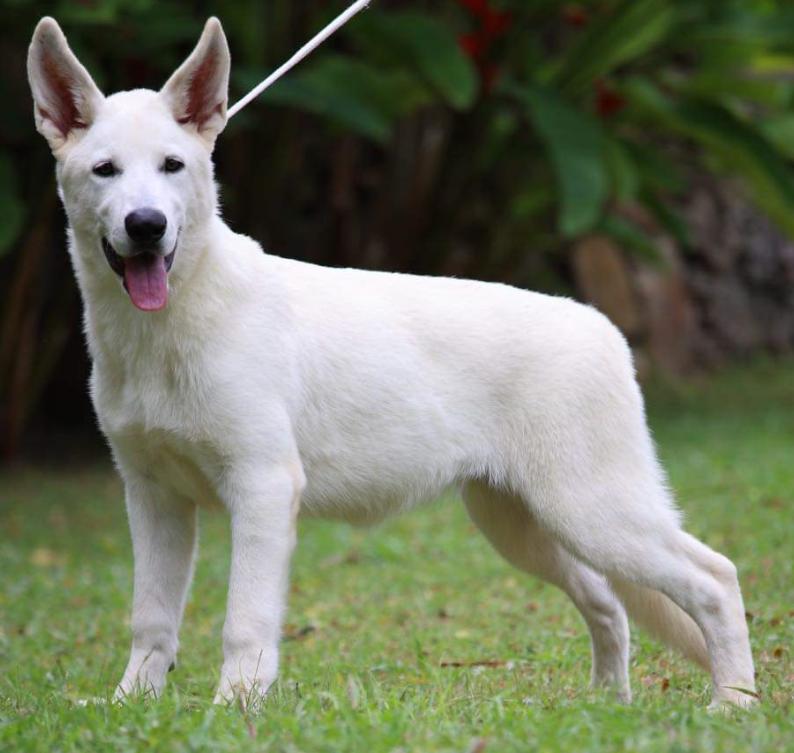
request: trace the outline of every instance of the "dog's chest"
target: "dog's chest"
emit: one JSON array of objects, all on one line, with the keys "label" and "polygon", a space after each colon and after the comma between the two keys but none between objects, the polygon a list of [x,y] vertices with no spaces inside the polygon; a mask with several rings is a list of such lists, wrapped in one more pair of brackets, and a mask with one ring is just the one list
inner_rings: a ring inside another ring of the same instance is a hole
[{"label": "dog's chest", "polygon": [[210,428],[212,422],[194,401],[195,396],[170,396],[152,375],[148,379],[140,380],[134,387],[130,385],[97,404],[97,411],[104,430],[116,450],[123,455],[123,461],[134,465],[137,470],[156,482],[161,487],[205,506],[216,507],[221,505],[217,492],[219,470],[223,465],[223,454]]},{"label": "dog's chest", "polygon": [[177,353],[164,350],[154,353],[135,353],[133,357],[123,351],[112,359],[96,359],[91,379],[91,392],[101,427],[116,450],[148,476],[156,478],[161,484],[204,504],[217,505],[215,470],[223,465],[223,453],[217,437],[229,435],[219,427],[219,398],[207,377],[207,370],[190,364]]},{"label": "dog's chest", "polygon": [[192,441],[182,436],[160,431],[152,431],[145,434],[128,436],[127,453],[149,478],[156,481],[160,487],[205,507],[220,508],[223,504],[218,493],[218,477],[222,464],[220,455],[212,445],[202,442]]},{"label": "dog's chest", "polygon": [[142,359],[138,364],[96,364],[92,378],[92,396],[104,430],[111,436],[139,433],[146,434],[157,430],[178,434],[194,435],[201,424],[207,420],[202,411],[197,411],[198,396],[195,391],[180,389],[178,373],[168,361],[154,362]]}]

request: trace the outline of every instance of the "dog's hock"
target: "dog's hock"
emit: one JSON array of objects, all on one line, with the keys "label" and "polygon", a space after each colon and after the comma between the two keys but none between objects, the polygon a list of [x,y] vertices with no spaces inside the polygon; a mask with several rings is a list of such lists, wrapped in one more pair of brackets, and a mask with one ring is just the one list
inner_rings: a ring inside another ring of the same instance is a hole
[{"label": "dog's hock", "polygon": [[89,127],[104,99],[102,94],[87,71],[72,52],[61,29],[55,20],[45,16],[37,25],[28,52],[28,76],[34,100],[34,111],[37,130],[46,138],[56,158],[73,136]]},{"label": "dog's hock", "polygon": [[209,18],[196,47],[187,59],[170,78],[161,91],[176,120],[182,125],[193,130],[211,146],[226,124],[230,57],[227,41],[221,25],[217,18]]}]

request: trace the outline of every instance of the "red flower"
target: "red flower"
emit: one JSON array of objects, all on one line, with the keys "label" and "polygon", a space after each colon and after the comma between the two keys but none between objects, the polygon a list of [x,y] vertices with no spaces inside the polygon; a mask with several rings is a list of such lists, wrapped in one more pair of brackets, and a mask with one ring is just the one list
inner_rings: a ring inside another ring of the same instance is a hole
[{"label": "red flower", "polygon": [[586,26],[589,20],[589,13],[585,8],[577,4],[570,4],[563,7],[562,14],[565,21],[572,26],[579,27]]},{"label": "red flower", "polygon": [[465,34],[460,36],[459,41],[460,46],[470,59],[477,62],[483,58],[488,46],[487,42],[480,34]]},{"label": "red flower", "polygon": [[501,12],[489,7],[487,0],[458,0],[459,4],[468,10],[475,19],[478,27],[474,32],[460,36],[459,42],[462,49],[474,63],[478,70],[485,91],[489,91],[498,75],[498,67],[489,58],[489,54],[495,41],[506,33],[512,22],[512,14],[508,12]]},{"label": "red flower", "polygon": [[480,16],[485,31],[491,38],[495,38],[504,34],[510,26],[512,22],[512,14],[509,12],[500,12],[489,10]]},{"label": "red flower", "polygon": [[473,14],[478,16],[491,11],[486,0],[458,0],[459,4],[469,10]]},{"label": "red flower", "polygon": [[596,94],[595,99],[595,107],[597,115],[602,118],[608,118],[620,111],[626,106],[626,99],[618,92],[609,86],[601,80],[597,80],[595,83]]}]

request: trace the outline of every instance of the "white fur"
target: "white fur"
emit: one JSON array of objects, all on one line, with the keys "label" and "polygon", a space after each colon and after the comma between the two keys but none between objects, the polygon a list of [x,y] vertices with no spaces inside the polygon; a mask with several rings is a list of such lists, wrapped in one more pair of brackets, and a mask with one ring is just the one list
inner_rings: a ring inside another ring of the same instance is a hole
[{"label": "white fur", "polygon": [[[755,683],[739,583],[732,563],[683,532],[649,436],[628,346],[603,315],[573,301],[480,282],[324,268],[265,255],[255,242],[230,230],[217,215],[211,158],[212,143],[224,122],[228,53],[218,21],[209,22],[195,53],[161,93],[134,90],[103,99],[70,52],[54,20],[44,19],[34,34],[29,64],[39,126],[56,153],[60,190],[70,222],[70,250],[85,306],[85,326],[93,364],[90,394],[125,484],[135,559],[132,654],[117,693],[142,689],[160,693],[177,651],[177,633],[194,562],[197,504],[224,507],[231,515],[233,552],[218,699],[261,697],[276,677],[279,635],[297,512],[368,522],[412,507],[450,487],[461,488],[473,520],[511,562],[564,588],[584,615],[593,638],[593,682],[609,684],[628,700],[626,613],[610,582],[635,613],[667,640],[711,668],[715,702],[749,703]],[[141,204],[162,209],[178,246],[166,309],[152,314],[135,309],[103,256],[99,239],[104,234],[125,250],[125,214]],[[201,122],[175,122],[195,68],[205,64],[207,108]],[[46,107],[63,100],[62,77],[75,82],[72,93],[80,118],[67,133],[53,131]],[[91,166],[111,158],[123,172],[110,179],[93,176]],[[181,173],[166,175],[157,167],[168,154],[177,154],[187,165]]]}]

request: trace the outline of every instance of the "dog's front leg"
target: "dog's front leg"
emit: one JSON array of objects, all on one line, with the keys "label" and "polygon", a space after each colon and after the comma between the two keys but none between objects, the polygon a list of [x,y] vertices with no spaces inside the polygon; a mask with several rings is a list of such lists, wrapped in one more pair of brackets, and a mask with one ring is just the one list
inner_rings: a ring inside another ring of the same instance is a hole
[{"label": "dog's front leg", "polygon": [[133,474],[125,473],[126,501],[134,555],[134,588],[131,624],[133,637],[130,657],[125,673],[115,693],[118,700],[137,693],[159,695],[165,683],[166,674],[175,662],[178,643],[178,631],[193,570],[197,536],[196,508],[193,503],[169,494],[153,483]]},{"label": "dog's front leg", "polygon": [[295,540],[295,527],[300,494],[303,487],[303,475],[297,463],[289,463],[263,472],[235,474],[230,477],[223,494],[231,515],[232,554],[227,611],[223,634],[224,661],[215,703],[237,700],[245,704],[255,704],[263,698],[277,675],[279,637],[286,599],[289,563]]}]

